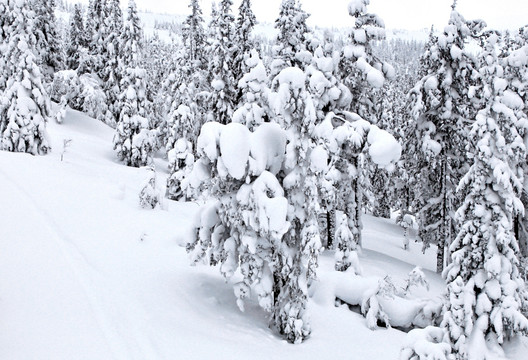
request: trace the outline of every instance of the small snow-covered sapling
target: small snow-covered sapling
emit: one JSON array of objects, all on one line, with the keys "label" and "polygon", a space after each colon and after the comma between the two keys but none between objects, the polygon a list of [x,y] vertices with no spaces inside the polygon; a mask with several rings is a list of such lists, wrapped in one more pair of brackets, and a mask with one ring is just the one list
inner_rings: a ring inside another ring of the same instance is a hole
[{"label": "small snow-covered sapling", "polygon": [[62,162],[64,158],[64,154],[66,153],[66,150],[70,145],[72,141],[72,139],[63,139],[63,146],[60,157],[61,161]]},{"label": "small snow-covered sapling", "polygon": [[149,172],[147,178],[143,187],[139,195],[139,200],[141,208],[147,208],[154,209],[159,202],[160,198],[160,193],[156,186],[156,175],[155,170],[153,166],[145,167]]}]

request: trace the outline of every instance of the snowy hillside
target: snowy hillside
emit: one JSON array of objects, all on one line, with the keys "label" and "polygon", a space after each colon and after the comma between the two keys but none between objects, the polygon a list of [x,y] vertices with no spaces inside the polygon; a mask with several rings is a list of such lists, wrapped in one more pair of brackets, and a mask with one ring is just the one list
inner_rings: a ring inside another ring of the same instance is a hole
[{"label": "snowy hillside", "polygon": [[[313,333],[304,344],[292,346],[268,329],[266,315],[254,300],[247,302],[245,314],[238,310],[232,290],[214,268],[190,266],[184,247],[197,204],[166,201],[164,209],[144,210],[138,206],[138,195],[147,170],[126,167],[115,161],[111,143],[113,130],[95,120],[74,111],[68,111],[63,125],[49,123],[48,129],[54,151],[46,157],[0,152],[0,194],[4,205],[0,209],[3,236],[0,242],[0,354],[3,359],[28,359],[36,357],[54,359],[266,359],[281,357],[291,359],[396,359],[406,333],[399,330],[379,328],[373,331],[368,329],[364,318],[344,305],[336,307],[333,300],[336,288],[346,289],[351,273],[336,273],[333,269],[333,252],[322,254],[318,281],[309,304],[311,310]],[[433,272],[435,264],[434,248],[421,255],[420,244],[411,243],[409,252],[402,249],[402,230],[391,221],[366,217],[364,235],[365,249],[359,258],[366,278],[390,276],[400,284],[415,264],[422,266],[432,287],[422,295],[433,298],[442,291],[443,281]],[[166,176],[166,161],[156,158],[159,178]],[[73,139],[60,162],[63,139]],[[526,344],[515,349],[519,355],[528,348]]]}]

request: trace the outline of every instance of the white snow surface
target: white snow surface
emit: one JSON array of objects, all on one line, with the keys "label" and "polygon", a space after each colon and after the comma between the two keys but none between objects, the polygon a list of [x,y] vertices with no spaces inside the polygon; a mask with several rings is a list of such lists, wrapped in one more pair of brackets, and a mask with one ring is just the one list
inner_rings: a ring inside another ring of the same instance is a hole
[{"label": "white snow surface", "polygon": [[[126,167],[117,161],[111,145],[114,131],[102,123],[68,109],[62,126],[51,122],[47,125],[53,151],[46,157],[0,151],[0,359],[278,359],[397,359],[406,334],[396,329],[368,330],[364,317],[343,306],[334,306],[335,287],[346,290],[346,284],[337,280],[350,274],[337,274],[333,269],[333,251],[326,251],[321,255],[317,282],[310,292],[309,309],[313,331],[311,336],[301,345],[290,345],[267,327],[267,314],[259,307],[257,298],[246,299],[244,314],[237,307],[231,283],[226,283],[216,268],[201,266],[191,267],[184,246],[190,238],[198,204],[169,201],[153,210],[140,209],[138,195],[145,177],[145,170]],[[423,295],[432,299],[443,291],[443,280],[434,273],[436,248],[432,247],[422,254],[421,245],[411,240],[407,251],[401,248],[403,229],[390,220],[365,216],[364,221],[364,249],[359,258],[365,277],[383,277],[388,274],[400,284],[417,264],[423,268],[432,289]],[[513,359],[524,359],[528,349],[528,341],[523,337],[507,345],[506,355]],[[167,163],[159,156],[154,159],[159,184],[165,184]],[[209,139],[214,146],[209,155],[217,156],[219,128],[210,128]],[[73,139],[61,162],[60,157],[63,139]],[[281,227],[277,216],[269,226]]]}]

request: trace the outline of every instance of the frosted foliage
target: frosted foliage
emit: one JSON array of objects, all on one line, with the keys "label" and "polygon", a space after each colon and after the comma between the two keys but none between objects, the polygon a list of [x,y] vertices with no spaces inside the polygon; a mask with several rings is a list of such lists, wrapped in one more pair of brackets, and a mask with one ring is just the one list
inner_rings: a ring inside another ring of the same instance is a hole
[{"label": "frosted foliage", "polygon": [[5,24],[6,40],[2,39],[7,45],[2,48],[2,57],[5,67],[0,69],[6,78],[5,84],[1,84],[0,107],[0,122],[1,148],[8,151],[29,153],[34,155],[47,153],[50,148],[46,130],[46,124],[50,111],[49,99],[46,91],[42,84],[41,75],[35,56],[37,43],[33,34],[34,14],[29,8],[28,3],[24,0],[15,3],[11,2],[7,4],[13,14],[12,21]]}]

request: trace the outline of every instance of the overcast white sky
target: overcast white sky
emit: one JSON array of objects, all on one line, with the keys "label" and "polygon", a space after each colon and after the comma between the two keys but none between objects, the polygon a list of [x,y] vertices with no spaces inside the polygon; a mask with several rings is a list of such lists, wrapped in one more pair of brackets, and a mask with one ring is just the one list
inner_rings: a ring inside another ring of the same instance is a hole
[{"label": "overcast white sky", "polygon": [[[452,0],[370,0],[369,11],[378,14],[385,22],[387,29],[413,29],[428,28],[433,24],[440,30],[447,24]],[[482,19],[486,21],[489,27],[500,29],[516,29],[528,23],[528,0],[459,0],[457,10],[467,19]],[[323,27],[352,25],[352,19],[348,16],[347,9],[348,0],[301,0],[304,9],[311,14],[309,21],[310,25],[318,25]],[[164,13],[187,14],[190,0],[135,0],[139,8]],[[252,7],[259,22],[273,22],[277,16],[281,0],[252,0]],[[209,14],[212,0],[200,0],[205,15]],[[233,13],[237,13],[240,0],[234,0]],[[125,7],[129,0],[121,0]]]}]

